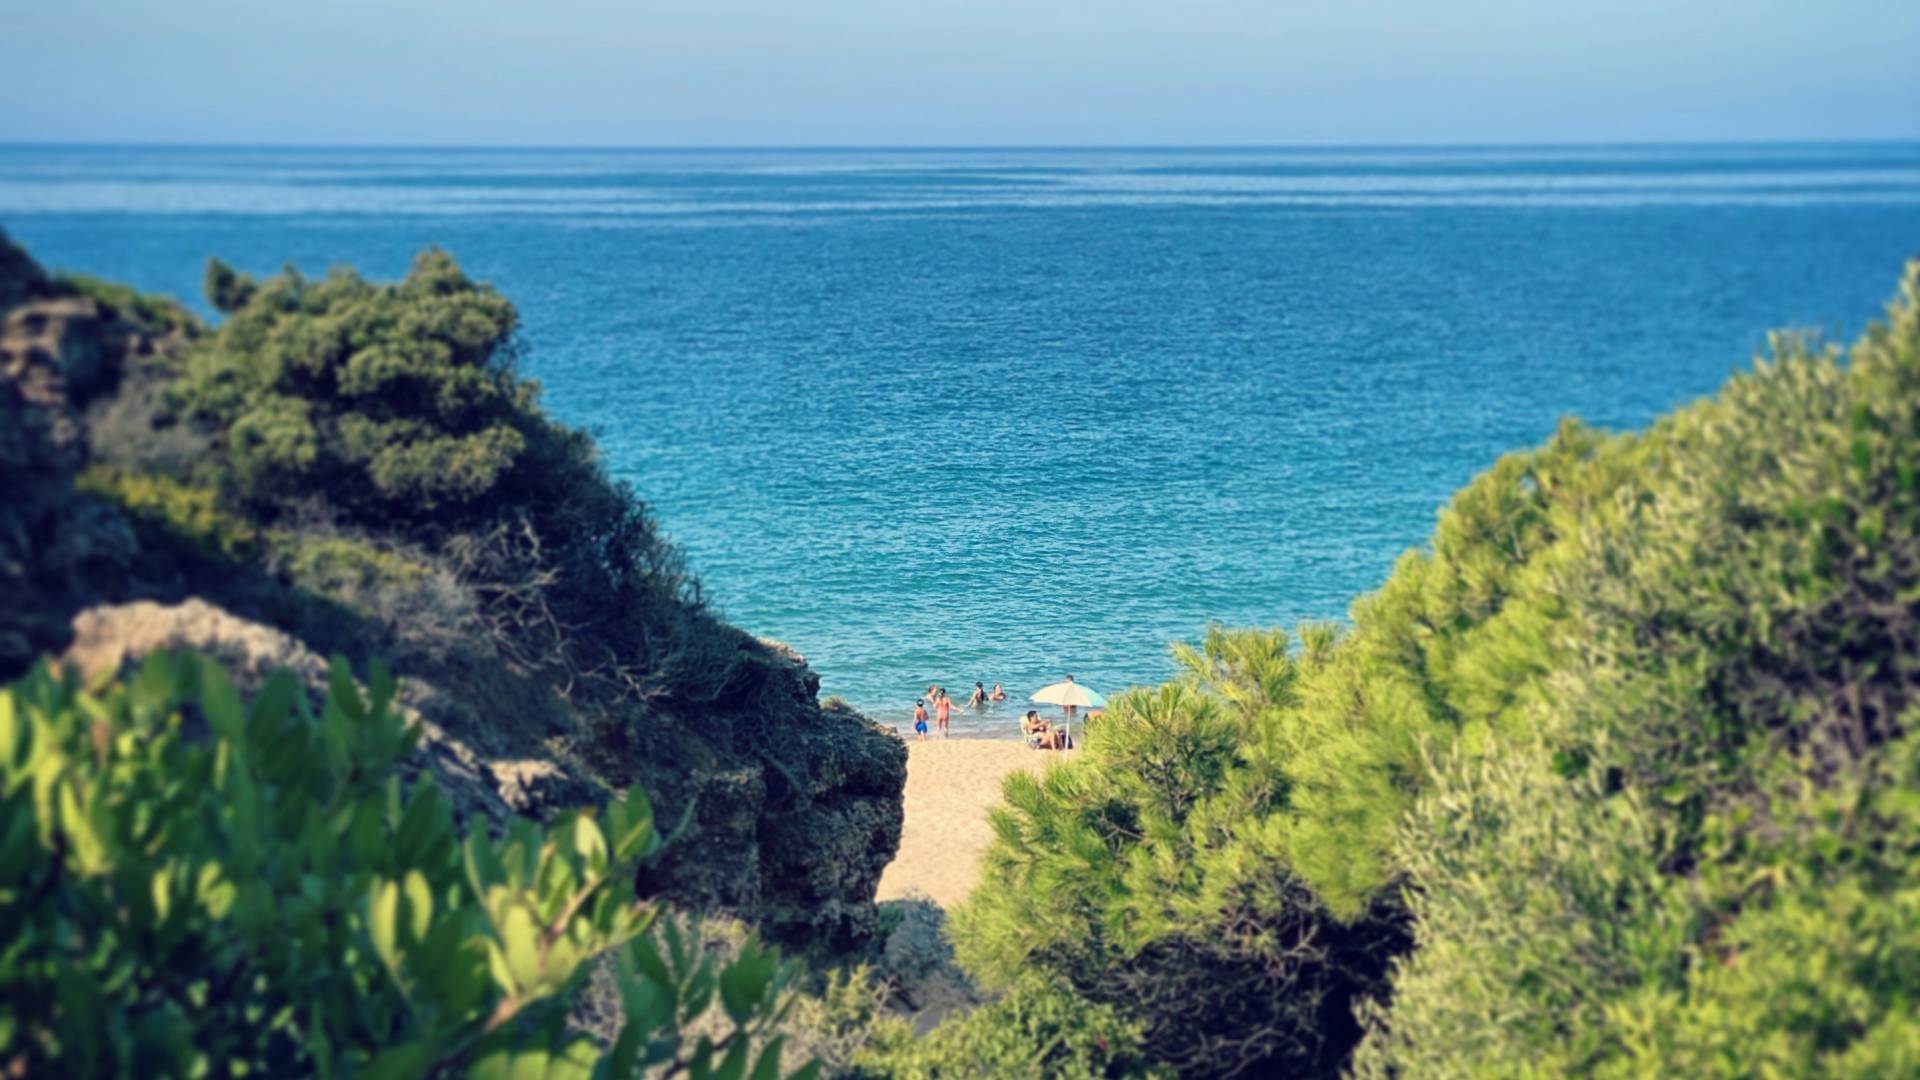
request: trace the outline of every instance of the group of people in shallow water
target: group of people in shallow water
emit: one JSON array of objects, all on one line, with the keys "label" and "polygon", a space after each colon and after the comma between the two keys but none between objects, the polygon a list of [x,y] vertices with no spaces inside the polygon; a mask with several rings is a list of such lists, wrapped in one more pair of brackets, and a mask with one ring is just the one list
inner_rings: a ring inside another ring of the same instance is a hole
[{"label": "group of people in shallow water", "polygon": [[[946,689],[935,684],[929,684],[924,697],[916,700],[914,729],[921,740],[928,738],[929,728],[928,700],[933,702],[933,718],[941,737],[948,737],[953,706],[952,700]],[[976,682],[966,707],[978,709],[985,708],[989,702],[1000,702],[1008,698],[1000,683],[995,684],[989,693],[981,682]]]},{"label": "group of people in shallow water", "polygon": [[[928,740],[931,731],[943,738],[949,737],[953,702],[948,690],[936,684],[930,684],[923,697],[917,699],[914,712],[914,729],[919,740]],[[1066,724],[1060,727],[1040,716],[1037,710],[1029,709],[1020,720],[1022,739],[1031,748],[1064,750],[1071,747],[1070,725],[1076,711],[1075,706],[1063,706]],[[989,704],[1006,701],[1008,697],[1001,684],[995,683],[989,692],[981,681],[976,682],[966,704],[969,709],[985,709]],[[1088,714],[1089,721],[1098,715],[1096,711]]]}]

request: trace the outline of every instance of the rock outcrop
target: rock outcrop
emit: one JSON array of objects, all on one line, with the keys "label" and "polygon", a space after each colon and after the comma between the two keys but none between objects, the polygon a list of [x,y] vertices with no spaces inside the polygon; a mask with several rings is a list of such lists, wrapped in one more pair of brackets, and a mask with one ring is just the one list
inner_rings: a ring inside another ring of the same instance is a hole
[{"label": "rock outcrop", "polygon": [[67,296],[0,233],[0,480],[0,597],[0,674],[18,672],[38,654],[62,647],[71,611],[114,581],[133,554],[134,538],[124,518],[107,506],[76,496],[72,482],[87,460],[83,409],[110,386],[132,339],[91,300]]},{"label": "rock outcrop", "polygon": [[[154,651],[192,650],[215,659],[245,694],[255,692],[273,670],[287,669],[307,686],[316,706],[325,698],[329,663],[295,638],[274,628],[241,618],[197,598],[173,605],[144,601],[87,608],[73,618],[73,639],[60,661],[90,679],[121,670]],[[428,712],[458,707],[433,686],[415,681],[402,681],[397,704],[405,719],[423,733],[414,766],[431,772],[452,801],[456,817],[472,826],[481,821],[497,833],[514,814],[541,818],[565,808],[593,803],[597,789],[546,758],[515,759],[491,757],[425,717]]]},{"label": "rock outcrop", "polygon": [[[760,925],[776,940],[848,947],[874,930],[872,901],[881,872],[898,850],[907,749],[898,738],[849,709],[819,704],[819,679],[793,649],[741,634],[741,658],[724,697],[706,714],[718,723],[696,717],[661,717],[643,725],[635,778],[662,803],[669,828],[678,809],[693,806],[691,827],[681,850],[659,868],[658,887],[701,906],[731,910]],[[695,769],[675,772],[690,761],[700,763]]]}]

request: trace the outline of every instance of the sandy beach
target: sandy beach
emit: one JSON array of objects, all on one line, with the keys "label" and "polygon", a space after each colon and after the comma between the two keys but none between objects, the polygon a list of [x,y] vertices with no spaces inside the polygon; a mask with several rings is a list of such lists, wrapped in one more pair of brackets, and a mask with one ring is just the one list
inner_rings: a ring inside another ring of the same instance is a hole
[{"label": "sandy beach", "polygon": [[988,816],[991,809],[1000,804],[1002,779],[1019,768],[1039,772],[1050,764],[1069,759],[1074,754],[1033,750],[1013,741],[962,739],[919,741],[910,739],[908,774],[904,797],[905,817],[899,853],[881,876],[877,898],[884,901],[921,893],[949,909],[965,898],[975,883],[979,862],[993,835]]}]

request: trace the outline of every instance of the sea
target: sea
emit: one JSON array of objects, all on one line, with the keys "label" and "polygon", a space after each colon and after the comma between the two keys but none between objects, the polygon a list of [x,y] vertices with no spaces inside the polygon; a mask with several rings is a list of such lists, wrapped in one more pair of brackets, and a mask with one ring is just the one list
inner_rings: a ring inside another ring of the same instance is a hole
[{"label": "sea", "polygon": [[1771,328],[1805,328],[1844,342],[1882,312],[1906,259],[1920,255],[1920,143],[1730,145],[1161,149],[483,149],[0,146],[0,224],[44,263],[177,295],[209,315],[198,286],[209,255],[256,273],[351,264],[375,279],[403,275],[415,251],[438,245],[514,300],[523,319],[521,369],[542,382],[548,411],[597,435],[608,469],[641,492],[730,622],[800,649],[831,694],[896,725],[930,683],[964,700],[975,682],[1005,685],[1010,702],[986,713],[956,709],[957,736],[1012,737],[1027,694],[1068,674],[1105,694],[1170,675],[1169,642],[1196,639],[1208,624],[1279,626],[1344,618],[1353,598],[1379,586],[1400,554],[1423,545],[1447,497],[1502,453],[1540,443],[1563,415],[1626,430],[1709,392],[1750,362]]}]

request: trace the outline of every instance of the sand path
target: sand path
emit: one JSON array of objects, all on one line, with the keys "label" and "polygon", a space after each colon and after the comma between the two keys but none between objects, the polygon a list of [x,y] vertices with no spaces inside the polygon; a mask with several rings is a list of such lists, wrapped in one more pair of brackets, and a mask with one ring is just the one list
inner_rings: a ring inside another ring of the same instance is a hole
[{"label": "sand path", "polygon": [[908,775],[904,796],[904,823],[898,855],[882,874],[876,899],[891,900],[918,893],[949,909],[964,899],[976,882],[980,860],[993,835],[988,815],[1001,801],[1001,781],[1020,768],[1037,772],[1074,754],[1032,750],[1016,742],[969,739],[909,741]]}]

